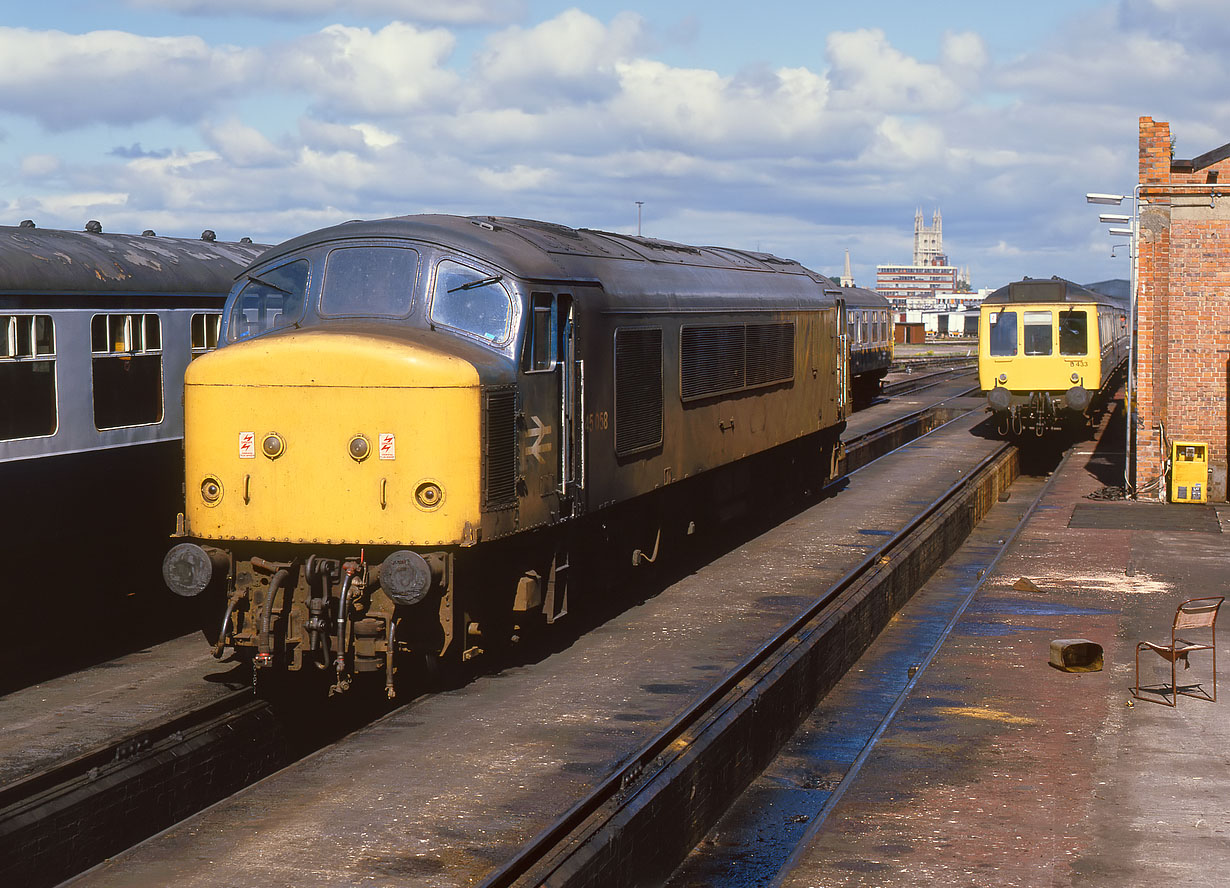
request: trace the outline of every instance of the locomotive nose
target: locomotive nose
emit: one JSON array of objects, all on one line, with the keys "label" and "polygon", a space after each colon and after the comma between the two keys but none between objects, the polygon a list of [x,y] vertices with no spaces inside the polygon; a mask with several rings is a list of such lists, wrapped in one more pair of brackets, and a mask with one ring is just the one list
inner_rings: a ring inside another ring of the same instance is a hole
[{"label": "locomotive nose", "polygon": [[438,544],[462,540],[465,524],[478,525],[480,475],[479,378],[472,363],[424,342],[315,329],[234,344],[193,362],[186,377],[185,401],[187,492],[186,513],[193,536],[292,543],[308,541],[373,544]]}]

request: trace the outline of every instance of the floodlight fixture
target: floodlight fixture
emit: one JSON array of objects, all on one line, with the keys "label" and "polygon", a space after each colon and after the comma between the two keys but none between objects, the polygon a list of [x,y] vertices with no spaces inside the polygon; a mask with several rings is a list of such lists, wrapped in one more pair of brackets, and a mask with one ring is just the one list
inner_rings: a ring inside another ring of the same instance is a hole
[{"label": "floodlight fixture", "polygon": [[1086,198],[1087,202],[1093,204],[1118,205],[1129,196],[1104,193],[1087,193]]},{"label": "floodlight fixture", "polygon": [[1131,222],[1131,217],[1124,214],[1100,214],[1099,217],[1100,222],[1105,223],[1112,223],[1127,224]]},{"label": "floodlight fixture", "polygon": [[1134,233],[1133,229],[1129,227],[1130,228],[1112,228],[1108,229],[1108,233],[1112,236],[1126,236],[1131,237]]}]

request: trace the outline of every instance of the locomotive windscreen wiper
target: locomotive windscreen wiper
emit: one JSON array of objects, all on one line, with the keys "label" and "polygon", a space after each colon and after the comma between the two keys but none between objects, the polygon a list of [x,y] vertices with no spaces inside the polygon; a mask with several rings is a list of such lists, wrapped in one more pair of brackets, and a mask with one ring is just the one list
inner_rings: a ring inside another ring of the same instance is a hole
[{"label": "locomotive windscreen wiper", "polygon": [[448,294],[462,290],[469,290],[493,284],[502,281],[502,275],[495,275],[468,282],[447,290]]},{"label": "locomotive windscreen wiper", "polygon": [[266,286],[288,295],[294,295],[292,291],[259,276],[254,274],[247,274],[246,278],[250,281]]}]

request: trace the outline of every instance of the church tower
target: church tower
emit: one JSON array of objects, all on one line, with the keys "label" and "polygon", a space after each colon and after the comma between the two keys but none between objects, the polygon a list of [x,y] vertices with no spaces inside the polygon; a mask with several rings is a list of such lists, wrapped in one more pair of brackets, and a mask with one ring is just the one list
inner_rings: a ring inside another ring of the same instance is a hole
[{"label": "church tower", "polygon": [[934,212],[931,225],[926,227],[923,223],[923,214],[921,208],[917,208],[915,218],[914,247],[913,266],[947,266],[947,258],[943,251],[942,238],[942,217],[938,207]]}]

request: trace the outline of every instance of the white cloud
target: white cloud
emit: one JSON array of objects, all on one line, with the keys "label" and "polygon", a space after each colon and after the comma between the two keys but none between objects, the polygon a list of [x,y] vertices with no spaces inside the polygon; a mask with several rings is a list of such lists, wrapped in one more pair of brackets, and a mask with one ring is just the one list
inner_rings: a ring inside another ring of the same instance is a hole
[{"label": "white cloud", "polygon": [[[833,32],[826,41],[834,103],[845,107],[869,109],[886,113],[943,111],[956,107],[965,96],[964,91],[937,65],[924,63],[904,54],[890,45],[884,32],[878,29],[863,29],[851,32]],[[967,40],[963,52],[969,54]]]},{"label": "white cloud", "polygon": [[226,15],[280,19],[301,19],[340,15],[380,18],[391,17],[403,20],[449,24],[489,24],[518,20],[525,12],[525,0],[350,0],[341,4],[335,0],[126,0],[131,6],[165,10],[182,14],[214,17]]},{"label": "white cloud", "polygon": [[422,30],[412,25],[394,22],[375,32],[365,28],[332,25],[279,50],[271,61],[269,75],[285,88],[308,90],[318,106],[331,114],[386,116],[400,115],[454,99],[460,78],[443,67],[455,46],[455,36],[443,29]]},{"label": "white cloud", "polygon": [[948,32],[943,37],[940,54],[944,69],[952,68],[978,70],[985,68],[989,62],[989,53],[985,42],[981,36],[974,32],[962,32],[958,33]]},{"label": "white cloud", "polygon": [[127,123],[161,117],[191,122],[205,110],[233,97],[240,87],[254,82],[256,52],[227,46],[211,47],[198,37],[146,37],[118,31],[97,31],[76,35],[53,30],[43,31],[0,26],[0,109],[33,117],[51,130],[64,129],[95,122]]},{"label": "white cloud", "polygon": [[947,146],[944,134],[940,127],[932,123],[913,121],[889,115],[882,120],[876,130],[876,137],[860,160],[877,168],[888,166],[904,167],[915,169],[923,165],[930,166],[945,160]]},{"label": "white cloud", "polygon": [[217,152],[224,161],[237,167],[267,167],[284,164],[291,158],[292,153],[276,146],[259,131],[244,124],[235,117],[220,124],[203,126],[203,133],[206,140]]},{"label": "white cloud", "polygon": [[533,108],[560,101],[587,101],[608,97],[617,87],[616,64],[632,57],[644,40],[644,22],[637,14],[623,13],[615,17],[609,26],[574,8],[531,28],[513,27],[490,36],[476,60],[474,72],[485,93],[505,104]]},{"label": "white cloud", "polygon": [[752,146],[776,146],[774,153],[789,154],[822,135],[829,89],[824,77],[802,68],[760,72],[741,77],[724,77],[711,70],[673,68],[656,61],[641,59],[619,64],[621,91],[607,106],[621,128],[638,139],[645,146],[685,148],[725,154]]},{"label": "white cloud", "polygon": [[45,154],[31,154],[21,158],[20,169],[22,176],[30,178],[39,178],[51,175],[59,171],[62,165],[61,159],[57,155]]},{"label": "white cloud", "polygon": [[542,188],[552,179],[553,173],[550,169],[529,167],[523,164],[516,164],[506,169],[484,169],[478,171],[478,179],[484,186],[503,191],[531,191]]}]

